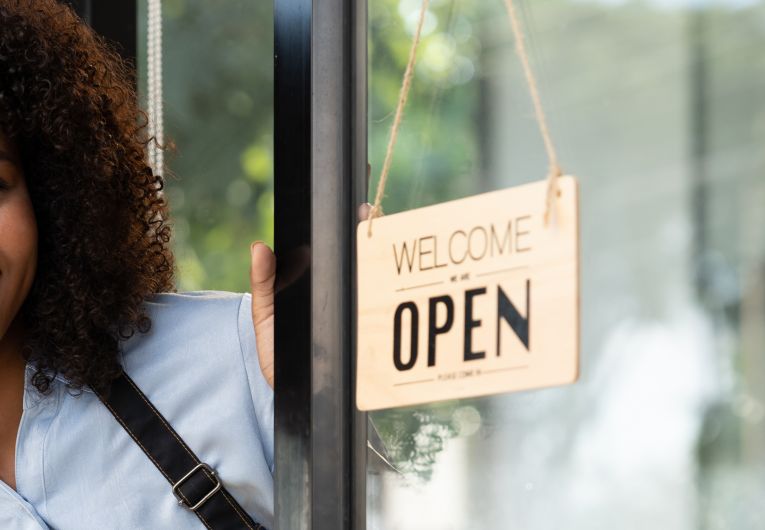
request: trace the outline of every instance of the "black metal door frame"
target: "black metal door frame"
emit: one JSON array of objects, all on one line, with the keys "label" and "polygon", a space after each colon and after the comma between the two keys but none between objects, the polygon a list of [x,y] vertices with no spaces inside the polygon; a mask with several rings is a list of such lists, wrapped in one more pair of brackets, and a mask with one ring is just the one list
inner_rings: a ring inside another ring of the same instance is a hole
[{"label": "black metal door frame", "polygon": [[353,364],[355,270],[354,266],[357,205],[366,200],[367,134],[366,111],[366,0],[275,0],[275,249],[282,274],[307,267],[296,281],[276,295],[276,375],[276,528],[286,530],[365,528],[366,416],[356,411],[354,403]]},{"label": "black metal door frame", "polygon": [[94,30],[116,46],[121,55],[135,65],[135,61],[137,54],[137,0],[64,0],[71,5],[83,20],[87,22]]}]

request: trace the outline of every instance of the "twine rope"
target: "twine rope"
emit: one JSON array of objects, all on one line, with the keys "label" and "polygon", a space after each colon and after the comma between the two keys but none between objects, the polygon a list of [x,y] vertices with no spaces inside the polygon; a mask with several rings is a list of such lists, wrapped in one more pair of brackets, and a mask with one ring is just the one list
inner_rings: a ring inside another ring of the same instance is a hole
[{"label": "twine rope", "polygon": [[[531,67],[526,47],[525,38],[513,0],[504,0],[516,46],[516,51],[519,57],[531,97],[537,122],[548,158],[548,165],[545,224],[554,216],[555,206],[555,199],[558,194],[558,178],[562,173],[543,107],[537,81]],[[412,82],[416,57],[429,0],[423,0],[400,92],[394,120],[391,129],[383,165],[373,205],[368,214],[368,236],[371,237],[373,219],[381,214],[381,206],[400,127]]]},{"label": "twine rope", "polygon": [[391,128],[389,140],[373,206],[370,210],[368,216],[368,237],[372,236],[372,223],[374,218],[380,215],[383,196],[392,161],[399,130],[403,116],[403,112],[407,102],[412,82],[417,53],[425,18],[430,0],[423,0],[405,72],[393,123]]},{"label": "twine rope", "polygon": [[557,179],[562,173],[545,115],[537,82],[530,64],[525,42],[525,38],[513,0],[504,0],[516,44],[516,51],[520,59],[533,104],[537,123],[543,140],[548,159],[547,191],[546,200],[545,223],[549,221],[555,210],[555,199],[558,193],[558,183]]}]

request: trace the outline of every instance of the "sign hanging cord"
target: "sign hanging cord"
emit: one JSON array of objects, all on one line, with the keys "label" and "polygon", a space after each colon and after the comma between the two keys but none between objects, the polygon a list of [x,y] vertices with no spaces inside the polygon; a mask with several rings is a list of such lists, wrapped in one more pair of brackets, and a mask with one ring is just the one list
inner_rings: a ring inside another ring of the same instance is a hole
[{"label": "sign hanging cord", "polygon": [[420,42],[422,30],[429,3],[429,0],[423,0],[405,72],[394,119],[391,129],[389,140],[373,206],[370,210],[368,216],[368,237],[372,236],[372,223],[374,218],[380,215],[382,201],[387,180],[391,165],[396,142],[403,115],[403,111],[406,105],[414,73],[414,68],[416,61],[417,50]]},{"label": "sign hanging cord", "polygon": [[509,17],[512,30],[516,44],[516,50],[521,62],[533,104],[536,118],[548,157],[548,183],[546,200],[545,223],[549,221],[554,211],[554,200],[558,193],[558,185],[557,178],[562,174],[545,115],[536,79],[530,65],[528,54],[526,50],[525,39],[513,0],[505,0],[505,4]]},{"label": "sign hanging cord", "polygon": [[[519,56],[532,100],[536,118],[543,140],[548,159],[549,166],[547,179],[548,183],[546,202],[545,220],[547,224],[554,211],[554,200],[558,193],[558,187],[557,178],[562,174],[543,108],[536,79],[531,68],[525,44],[525,39],[513,0],[504,0],[516,44],[516,51]],[[413,77],[417,51],[421,38],[421,33],[430,0],[423,0],[405,72],[384,161],[375,197],[375,201],[368,215],[368,237],[372,236],[372,220],[381,214],[381,204],[392,160],[396,142]]]}]

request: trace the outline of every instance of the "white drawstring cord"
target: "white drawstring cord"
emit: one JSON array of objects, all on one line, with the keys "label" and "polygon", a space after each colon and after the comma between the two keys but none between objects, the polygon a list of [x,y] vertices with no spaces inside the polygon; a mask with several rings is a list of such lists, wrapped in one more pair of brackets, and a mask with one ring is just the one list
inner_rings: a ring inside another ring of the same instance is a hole
[{"label": "white drawstring cord", "polygon": [[147,93],[148,115],[148,127],[149,137],[156,139],[147,145],[149,163],[155,174],[164,175],[164,157],[162,148],[164,144],[163,104],[162,97],[163,93],[162,78],[162,21],[161,0],[148,0],[147,11]]}]

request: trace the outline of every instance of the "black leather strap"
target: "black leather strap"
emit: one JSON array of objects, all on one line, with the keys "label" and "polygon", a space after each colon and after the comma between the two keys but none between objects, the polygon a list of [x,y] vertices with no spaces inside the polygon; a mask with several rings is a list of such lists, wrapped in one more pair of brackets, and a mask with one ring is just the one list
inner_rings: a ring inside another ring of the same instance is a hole
[{"label": "black leather strap", "polygon": [[[110,394],[106,397],[99,395],[100,399],[173,487],[173,492],[179,500],[189,510],[202,503],[194,512],[207,528],[215,530],[239,530],[243,529],[258,530],[265,528],[253,520],[222,485],[208,466],[204,465],[142,392],[125,372],[113,382]],[[219,486],[218,490],[203,502],[204,498]]]}]

